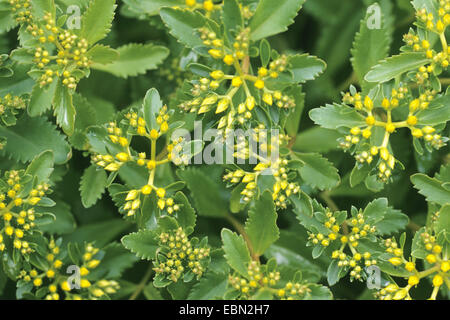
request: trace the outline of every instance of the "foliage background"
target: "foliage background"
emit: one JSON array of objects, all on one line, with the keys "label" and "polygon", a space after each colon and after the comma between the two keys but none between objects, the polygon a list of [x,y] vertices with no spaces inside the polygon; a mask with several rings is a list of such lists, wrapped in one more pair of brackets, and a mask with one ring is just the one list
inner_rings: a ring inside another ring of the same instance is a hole
[{"label": "foliage background", "polygon": [[[415,157],[410,136],[400,134],[394,135],[394,150],[406,167],[401,178],[390,184],[377,194],[367,190],[363,183],[351,190],[348,181],[349,174],[354,164],[353,157],[337,149],[336,133],[313,125],[307,114],[309,110],[340,99],[340,92],[348,89],[349,84],[356,83],[351,67],[350,52],[355,35],[368,6],[375,1],[367,0],[309,0],[286,33],[269,38],[272,47],[281,52],[307,52],[320,58],[327,62],[327,70],[319,78],[305,84],[306,106],[301,122],[300,131],[293,148],[300,152],[321,152],[338,168],[342,181],[338,187],[317,197],[324,204],[337,207],[342,210],[348,210],[351,206],[362,207],[375,198],[387,197],[390,205],[409,215],[411,222],[408,228],[409,235],[425,222],[427,209],[426,200],[413,188],[409,176],[420,171],[432,177],[442,163],[450,162],[448,146],[420,158]],[[121,79],[100,71],[93,71],[90,77],[81,81],[77,91],[101,106],[107,116],[140,100],[151,87],[159,88],[163,101],[168,101],[177,86],[176,79],[168,80],[166,70],[174,70],[170,60],[177,56],[181,49],[173,38],[169,37],[159,24],[159,17],[153,17],[149,21],[129,16],[120,1],[111,33],[103,43],[116,47],[132,42],[162,44],[169,47],[172,53],[159,69],[136,77]],[[133,230],[133,226],[122,219],[107,192],[95,206],[85,209],[82,205],[79,193],[79,182],[84,170],[89,166],[90,158],[73,149],[72,159],[66,164],[57,168],[61,175],[61,179],[54,188],[54,198],[64,199],[62,211],[68,212],[65,226],[66,239],[94,241],[101,245],[120,238]],[[403,44],[402,35],[406,33],[414,19],[414,11],[408,0],[380,0],[383,11],[388,13],[392,34],[391,54],[396,53]],[[335,296],[342,299],[371,298],[363,283],[343,281],[330,288]],[[207,220],[199,216],[195,233],[207,234],[211,245],[220,246],[220,230],[224,227],[233,228],[224,220]],[[132,292],[127,290],[127,284],[139,282],[149,265],[143,260],[125,271],[121,281],[122,291],[112,298],[126,298]],[[279,212],[279,228],[306,235],[306,231],[290,216]],[[13,30],[0,38],[0,53],[7,53],[17,47],[17,32]],[[5,288],[0,288],[0,298],[13,299],[15,295],[15,283],[7,280]],[[0,170],[8,170],[18,166],[14,161],[0,157]],[[296,253],[304,258],[312,261],[310,250],[302,245]],[[417,298],[426,298],[432,286],[416,293]],[[220,168],[211,167],[206,169],[219,180]],[[319,260],[312,262],[326,271],[327,264]],[[157,298],[148,290],[143,293],[149,298]],[[183,72],[177,71],[176,75],[182,79]],[[321,283],[327,284],[324,278]]]}]

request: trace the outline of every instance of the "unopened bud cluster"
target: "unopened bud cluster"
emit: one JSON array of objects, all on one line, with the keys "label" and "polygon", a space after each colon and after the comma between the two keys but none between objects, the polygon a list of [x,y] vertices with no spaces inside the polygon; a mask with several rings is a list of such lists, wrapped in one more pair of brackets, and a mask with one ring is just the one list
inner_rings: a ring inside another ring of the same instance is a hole
[{"label": "unopened bud cluster", "polygon": [[157,260],[154,263],[154,271],[158,274],[176,283],[182,276],[184,276],[190,272],[198,278],[202,276],[209,261],[210,248],[200,245],[202,244],[195,245],[188,237],[183,229],[180,226],[178,229],[167,232],[163,232],[159,236],[160,253]]}]

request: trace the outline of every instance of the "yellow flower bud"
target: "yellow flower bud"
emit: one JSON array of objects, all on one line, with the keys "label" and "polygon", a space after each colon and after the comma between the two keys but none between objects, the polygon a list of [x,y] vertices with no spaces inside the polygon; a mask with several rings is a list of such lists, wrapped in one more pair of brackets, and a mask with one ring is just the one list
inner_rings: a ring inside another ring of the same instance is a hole
[{"label": "yellow flower bud", "polygon": [[117,159],[122,162],[125,162],[129,160],[129,155],[127,153],[123,152],[122,153],[118,153],[116,156]]},{"label": "yellow flower bud", "polygon": [[442,276],[438,274],[436,275],[435,275],[432,281],[433,282],[433,286],[436,287],[440,287],[443,283],[444,281]]}]

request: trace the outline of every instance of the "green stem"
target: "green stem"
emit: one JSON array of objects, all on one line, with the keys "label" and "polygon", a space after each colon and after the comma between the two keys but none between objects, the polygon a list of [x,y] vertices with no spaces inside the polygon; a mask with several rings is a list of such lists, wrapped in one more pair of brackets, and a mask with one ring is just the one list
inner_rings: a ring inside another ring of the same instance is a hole
[{"label": "green stem", "polygon": [[137,286],[135,290],[131,296],[130,296],[129,300],[135,300],[145,288],[152,274],[153,269],[152,266],[150,266],[139,284]]}]

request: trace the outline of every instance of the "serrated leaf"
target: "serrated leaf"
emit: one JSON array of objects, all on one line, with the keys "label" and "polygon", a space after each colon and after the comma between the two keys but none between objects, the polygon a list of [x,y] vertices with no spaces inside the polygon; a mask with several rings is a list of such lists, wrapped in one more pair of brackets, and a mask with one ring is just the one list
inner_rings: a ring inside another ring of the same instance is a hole
[{"label": "serrated leaf", "polygon": [[196,216],[194,208],[190,205],[189,201],[185,195],[180,191],[175,194],[174,199],[176,203],[180,205],[180,210],[177,214],[177,220],[179,224],[183,229],[184,230],[188,230],[186,229],[190,228],[194,229],[196,221]]},{"label": "serrated leaf", "polygon": [[164,47],[151,44],[128,44],[117,49],[118,54],[118,58],[111,63],[94,63],[92,66],[93,69],[101,70],[112,74],[118,77],[127,78],[130,76],[136,76],[141,74],[145,74],[148,70],[153,70],[166,59],[169,54],[169,50]]},{"label": "serrated leaf", "polygon": [[333,164],[319,154],[315,153],[294,153],[296,159],[299,159],[303,164],[298,170],[302,178],[308,185],[319,188],[320,190],[331,189],[338,185],[340,182],[340,177],[337,170],[333,165]]},{"label": "serrated leaf", "polygon": [[365,124],[364,117],[360,114],[354,109],[345,105],[335,104],[332,105],[328,104],[324,107],[322,107],[311,110],[309,114],[310,117],[316,124],[328,129],[336,129],[340,127],[344,127],[351,128],[355,126],[360,126]]},{"label": "serrated leaf", "polygon": [[27,168],[25,172],[33,177],[37,177],[37,183],[39,184],[44,182],[48,182],[48,180],[52,172],[53,172],[54,160],[53,152],[51,150],[47,150],[35,157]]},{"label": "serrated leaf", "polygon": [[31,94],[30,102],[28,106],[28,112],[30,116],[34,117],[42,114],[46,111],[50,109],[52,106],[53,99],[57,88],[58,81],[55,81],[46,88],[41,88],[38,82],[33,87]]},{"label": "serrated leaf", "polygon": [[364,210],[363,214],[367,222],[375,226],[378,233],[382,235],[389,235],[393,233],[404,229],[409,221],[408,217],[400,211],[394,209],[388,205],[388,200],[385,198],[379,198],[369,203]]},{"label": "serrated leaf", "polygon": [[423,53],[409,52],[407,53],[402,53],[399,55],[393,56],[382,61],[377,65],[372,68],[366,75],[364,79],[369,82],[378,82],[383,83],[388,81],[407,72],[420,67],[430,62],[430,59],[426,58]]},{"label": "serrated leaf", "polygon": [[80,188],[81,200],[84,207],[88,208],[95,204],[104,192],[106,187],[107,181],[107,176],[106,172],[102,169],[99,170],[96,165],[90,165],[84,172],[81,178],[80,184]]},{"label": "serrated leaf", "polygon": [[145,13],[151,16],[158,14],[162,7],[174,7],[184,5],[186,1],[180,0],[123,0],[124,3],[127,4],[132,11],[138,14],[142,14]]},{"label": "serrated leaf", "polygon": [[199,215],[210,217],[223,217],[227,215],[228,202],[221,195],[218,184],[200,170],[193,168],[187,168],[189,169],[176,171],[181,179],[185,181],[193,199],[195,207]]},{"label": "serrated leaf", "polygon": [[46,120],[45,117],[31,118],[25,116],[20,119],[16,126],[8,127],[4,127],[0,126],[0,136],[5,137],[8,141],[6,145],[0,153],[21,162],[31,161],[36,156],[47,150],[52,150],[54,154],[56,164],[61,164],[67,162],[71,155],[71,151],[69,146],[63,135],[57,130],[55,126]]},{"label": "serrated leaf", "polygon": [[225,253],[225,257],[230,267],[243,276],[246,277],[248,276],[248,272],[247,267],[251,260],[249,251],[243,237],[238,235],[227,229],[223,229],[221,233],[221,237],[223,244],[223,249]]},{"label": "serrated leaf", "polygon": [[[364,84],[364,77],[367,73],[377,62],[386,57],[389,51],[389,47],[390,39],[386,24],[383,18],[381,28],[369,28],[369,19],[371,19],[374,13],[372,12],[367,12],[366,17],[361,22],[359,31],[356,35],[353,43],[353,47],[351,51],[352,55],[351,61],[355,72],[360,82]],[[380,11],[382,10],[378,7]]]},{"label": "serrated leaf", "polygon": [[279,230],[277,224],[277,214],[274,206],[272,197],[270,191],[265,191],[259,199],[255,201],[253,206],[249,211],[249,215],[245,225],[245,229],[253,248],[254,253],[261,256],[269,246],[279,238]]},{"label": "serrated leaf", "polygon": [[225,294],[227,289],[228,277],[226,274],[222,274],[209,271],[201,278],[199,282],[194,285],[188,297],[189,300],[205,300],[222,299]]},{"label": "serrated leaf", "polygon": [[249,25],[251,31],[250,36],[251,40],[255,41],[264,38],[286,31],[288,26],[294,22],[294,19],[301,8],[305,0],[261,0],[258,5]]},{"label": "serrated leaf", "polygon": [[98,44],[93,47],[87,52],[87,56],[89,56],[93,63],[91,67],[94,68],[98,64],[103,65],[112,63],[119,59],[119,51],[108,46]]},{"label": "serrated leaf", "polygon": [[293,75],[293,80],[298,83],[304,83],[309,80],[313,80],[317,77],[324,71],[326,67],[326,63],[322,60],[314,56],[306,54],[296,54],[298,55],[289,56],[288,61],[290,65],[290,70]]},{"label": "serrated leaf", "polygon": [[81,36],[87,40],[90,45],[92,45],[106,37],[107,34],[109,33],[114,16],[114,12],[116,8],[115,0],[91,0],[88,8],[83,15],[82,20]]},{"label": "serrated leaf", "polygon": [[139,258],[149,260],[155,260],[157,252],[159,247],[157,235],[155,231],[147,230],[140,230],[140,231],[124,236],[121,241],[125,248],[136,254]]},{"label": "serrated leaf", "polygon": [[61,83],[59,83],[56,88],[56,90],[53,101],[54,109],[54,113],[56,117],[56,121],[63,130],[68,136],[72,135],[74,131],[76,112],[75,108],[73,104],[73,98],[68,88]]},{"label": "serrated leaf", "polygon": [[448,204],[450,200],[450,190],[445,189],[442,185],[442,182],[434,178],[429,177],[424,174],[414,174],[410,178],[415,188],[419,190],[419,193],[425,196],[428,201],[438,203],[436,204],[444,205]]},{"label": "serrated leaf", "polygon": [[170,33],[182,43],[187,46],[191,48],[195,48],[203,45],[203,41],[201,39],[197,30],[205,25],[205,18],[199,12],[186,11],[178,9],[168,8],[162,8],[160,12],[161,17],[165,24],[170,29]]},{"label": "serrated leaf", "polygon": [[449,109],[450,101],[450,92],[447,92],[446,94],[438,97],[431,101],[429,105],[426,109],[422,110],[417,114],[418,124],[421,125],[427,125],[434,126],[438,124],[442,124],[450,121],[450,107]]},{"label": "serrated leaf", "polygon": [[236,0],[224,0],[223,5],[223,9],[222,20],[229,39],[231,42],[231,30],[239,31],[243,24],[243,19],[241,14],[241,10]]}]

